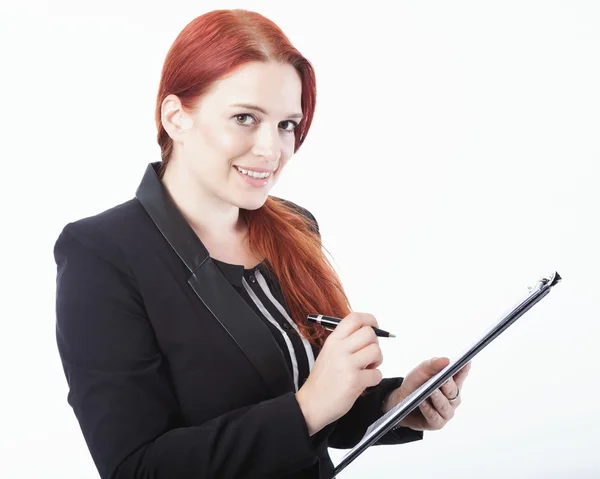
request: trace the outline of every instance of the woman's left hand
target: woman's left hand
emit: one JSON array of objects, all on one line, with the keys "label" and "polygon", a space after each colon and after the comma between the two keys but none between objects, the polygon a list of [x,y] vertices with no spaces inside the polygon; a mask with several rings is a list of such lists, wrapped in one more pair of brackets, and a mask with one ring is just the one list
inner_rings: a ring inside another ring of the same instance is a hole
[{"label": "woman's left hand", "polygon": [[[471,363],[469,362],[450,379],[433,393],[397,425],[407,427],[416,430],[438,430],[444,427],[453,416],[457,407],[462,403],[462,387],[470,369]],[[407,375],[400,386],[389,394],[383,406],[384,414],[404,399],[415,390],[449,364],[449,359],[442,357],[424,361]]]}]

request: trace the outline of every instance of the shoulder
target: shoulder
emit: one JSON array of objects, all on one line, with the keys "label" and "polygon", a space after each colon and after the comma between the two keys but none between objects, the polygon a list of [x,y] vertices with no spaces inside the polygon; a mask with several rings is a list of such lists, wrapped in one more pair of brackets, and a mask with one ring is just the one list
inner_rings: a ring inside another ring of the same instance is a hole
[{"label": "shoulder", "polygon": [[134,198],[93,215],[75,220],[66,224],[62,229],[54,244],[54,254],[56,259],[64,258],[74,249],[84,249],[114,264],[120,264],[125,262],[122,245],[127,238],[134,239],[144,221],[144,211],[138,200]]},{"label": "shoulder", "polygon": [[304,207],[297,204],[289,200],[273,196],[269,197],[276,201],[284,204],[304,217],[309,221],[311,227],[318,235],[319,231],[319,226],[317,221],[314,215],[309,210]]}]

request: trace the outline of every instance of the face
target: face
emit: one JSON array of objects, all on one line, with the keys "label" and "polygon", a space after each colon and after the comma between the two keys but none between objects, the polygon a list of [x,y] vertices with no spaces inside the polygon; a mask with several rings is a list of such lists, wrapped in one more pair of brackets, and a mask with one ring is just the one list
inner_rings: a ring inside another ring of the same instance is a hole
[{"label": "face", "polygon": [[228,76],[215,83],[207,93],[200,98],[192,112],[184,112],[176,95],[170,95],[163,101],[163,124],[174,142],[173,156],[168,167],[179,168],[192,188],[200,188],[216,201],[224,202],[237,207],[252,210],[261,207],[293,154],[295,141],[294,131],[301,118],[301,80],[295,69],[288,64],[253,62],[244,65]]}]

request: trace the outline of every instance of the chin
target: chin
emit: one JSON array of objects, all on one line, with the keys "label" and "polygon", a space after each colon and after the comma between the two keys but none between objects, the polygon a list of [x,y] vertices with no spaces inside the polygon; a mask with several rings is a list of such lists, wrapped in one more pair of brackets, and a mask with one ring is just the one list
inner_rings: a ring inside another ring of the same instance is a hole
[{"label": "chin", "polygon": [[267,195],[255,198],[256,199],[248,199],[237,202],[237,206],[242,209],[249,210],[256,210],[262,207],[265,203],[268,197],[268,193]]}]

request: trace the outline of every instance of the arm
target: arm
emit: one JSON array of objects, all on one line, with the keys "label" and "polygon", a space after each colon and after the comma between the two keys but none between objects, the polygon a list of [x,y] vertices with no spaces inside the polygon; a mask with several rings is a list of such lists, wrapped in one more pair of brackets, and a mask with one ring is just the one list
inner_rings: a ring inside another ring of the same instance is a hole
[{"label": "arm", "polygon": [[87,236],[77,234],[76,225],[66,226],[57,240],[54,251],[58,269],[57,281],[56,322],[57,344],[69,388],[68,400],[74,411],[101,477],[115,479],[150,478],[157,479],[268,477],[281,477],[308,466],[315,460],[316,453],[311,441],[303,414],[292,392],[257,404],[235,410],[194,427],[182,427],[177,401],[168,381],[165,362],[161,355],[134,278],[126,268],[118,249],[97,248]]}]

